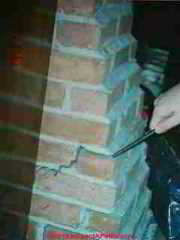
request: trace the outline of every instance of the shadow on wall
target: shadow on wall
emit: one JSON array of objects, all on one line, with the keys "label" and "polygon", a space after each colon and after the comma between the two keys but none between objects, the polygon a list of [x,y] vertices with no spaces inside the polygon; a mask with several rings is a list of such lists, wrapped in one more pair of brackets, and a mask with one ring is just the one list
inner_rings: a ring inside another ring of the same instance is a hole
[{"label": "shadow on wall", "polygon": [[[0,12],[0,25],[1,29],[0,44],[1,48],[0,53],[0,121],[0,159],[1,163],[0,172],[0,239],[7,240],[23,239],[27,232],[28,224],[28,220],[21,220],[16,214],[18,211],[23,216],[28,216],[30,210],[32,189],[34,180],[36,162],[38,147],[40,127],[42,115],[42,109],[46,84],[46,80],[49,63],[50,48],[42,46],[45,39],[51,44],[54,18],[54,14],[56,6],[56,1],[38,1],[32,0],[30,1],[16,0],[10,3],[6,0],[1,7]],[[39,46],[28,40],[30,36],[40,39]],[[36,137],[32,137],[32,132],[36,133]],[[36,73],[40,74],[37,81]],[[25,187],[27,191],[23,190],[21,186]],[[36,103],[38,107],[35,107]]]}]

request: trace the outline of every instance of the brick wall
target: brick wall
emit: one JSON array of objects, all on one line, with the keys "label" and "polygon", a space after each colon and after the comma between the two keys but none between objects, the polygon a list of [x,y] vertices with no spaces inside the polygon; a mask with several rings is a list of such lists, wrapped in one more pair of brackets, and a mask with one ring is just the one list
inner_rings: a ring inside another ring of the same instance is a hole
[{"label": "brick wall", "polygon": [[[146,123],[141,117],[141,113],[143,106],[143,94],[138,85],[142,81],[141,70],[134,59],[137,45],[136,41],[131,34],[132,14],[131,2],[118,0],[58,0],[52,44],[49,36],[49,32],[31,28],[23,38],[23,47],[17,47],[11,52],[11,56],[22,55],[21,61],[14,65],[11,72],[3,69],[3,78],[9,82],[2,82],[0,107],[4,114],[0,121],[1,132],[4,142],[1,146],[1,157],[4,168],[1,172],[0,184],[2,194],[5,186],[8,190],[2,201],[4,211],[27,217],[34,223],[30,225],[29,239],[43,239],[43,235],[49,240],[48,232],[57,231],[84,234],[100,232],[130,234],[136,234],[137,228],[141,222],[146,221],[144,226],[138,236],[143,235],[149,219],[149,205],[151,194],[146,187],[149,169],[145,162],[146,148],[145,143],[114,160],[111,156],[113,152],[142,134]],[[53,13],[36,9],[32,18],[32,24],[36,24],[43,30]],[[27,212],[26,199],[30,199],[30,204]],[[11,85],[12,78],[16,84]]]}]

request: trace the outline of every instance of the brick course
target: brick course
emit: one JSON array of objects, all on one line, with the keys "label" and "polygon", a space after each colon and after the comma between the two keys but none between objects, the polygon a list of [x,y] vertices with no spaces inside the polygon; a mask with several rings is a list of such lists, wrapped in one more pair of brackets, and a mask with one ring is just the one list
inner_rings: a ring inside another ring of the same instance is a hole
[{"label": "brick course", "polygon": [[51,57],[50,62],[49,73],[49,77],[54,77],[58,79],[69,81],[73,81],[78,83],[95,84],[95,85],[99,84],[104,80],[105,76],[108,71],[109,67],[109,61],[95,59],[95,58],[80,57],[72,55],[68,55],[60,52],[61,53],[54,53],[53,51]]},{"label": "brick course", "polygon": [[110,131],[111,126],[109,124],[96,121],[91,121],[79,118],[75,118],[67,115],[57,114],[56,113],[44,112],[42,121],[42,125],[41,129],[42,133],[50,135],[59,138],[57,137],[68,139],[66,140],[73,141],[78,143],[87,144],[93,144],[102,145],[100,146],[106,145]]},{"label": "brick course", "polygon": [[116,193],[117,189],[109,186],[104,186],[104,185],[91,182],[88,181],[83,178],[78,177],[74,175],[64,174],[59,174],[55,176],[53,171],[46,169],[41,169],[36,172],[35,188],[40,190],[43,191],[56,194],[58,196],[66,197],[71,198],[75,200],[80,201],[85,204],[96,206],[102,208],[111,208],[114,206],[116,197]]}]

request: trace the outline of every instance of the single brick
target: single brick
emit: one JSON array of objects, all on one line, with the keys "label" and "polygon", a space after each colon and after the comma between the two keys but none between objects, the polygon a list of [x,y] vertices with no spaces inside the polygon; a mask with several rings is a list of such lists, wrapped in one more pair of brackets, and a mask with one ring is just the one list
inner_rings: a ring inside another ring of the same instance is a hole
[{"label": "single brick", "polygon": [[79,173],[90,176],[95,177],[102,180],[112,180],[114,172],[115,162],[111,157],[95,154],[89,153],[88,151],[82,150],[79,155],[78,158],[77,164],[76,166]]},{"label": "single brick", "polygon": [[107,186],[89,181],[84,178],[73,175],[62,173],[55,175],[53,171],[49,169],[45,168],[41,168],[36,171],[35,189],[39,189],[39,190],[55,194],[58,196],[71,198],[75,200],[80,201],[85,204],[91,205],[102,208],[111,208],[114,206],[116,199],[116,194],[118,189],[114,188],[111,186]]},{"label": "single brick", "polygon": [[32,136],[23,132],[8,129],[4,128],[1,128],[0,131],[1,139],[2,139],[0,147],[0,152],[5,154],[12,158],[15,157],[25,158],[24,159],[24,160],[28,159],[34,162],[36,161],[39,139]]},{"label": "single brick", "polygon": [[115,36],[116,36],[117,20],[113,20],[113,21],[101,26],[97,23],[98,24],[83,23],[79,23],[65,20],[61,20],[61,21],[57,23],[56,36],[57,41],[61,43],[63,45],[67,47],[87,48],[92,49],[96,49],[103,45],[107,40]]},{"label": "single brick", "polygon": [[102,60],[93,58],[82,57],[73,55],[68,55],[62,52],[59,54],[52,52],[51,59],[50,58],[49,76],[52,77],[58,78],[62,80],[73,81],[83,83],[100,84],[104,79],[109,69],[109,61]]},{"label": "single brick", "polygon": [[42,125],[41,129],[42,133],[54,136],[55,137],[59,137],[64,138],[70,141],[74,141],[79,143],[88,144],[106,145],[110,133],[111,127],[111,125],[106,123],[91,121],[83,119],[77,118],[72,117],[67,115],[55,114],[57,113],[44,112],[42,121]]},{"label": "single brick", "polygon": [[89,229],[101,232],[111,233],[116,232],[119,230],[120,226],[120,219],[118,218],[113,217],[110,215],[97,212],[91,212],[90,217],[89,215],[88,229]]},{"label": "single brick", "polygon": [[47,83],[45,99],[45,104],[51,107],[55,107],[62,108],[64,102],[65,94],[65,88],[63,84],[51,81],[48,81]]},{"label": "single brick", "polygon": [[53,163],[59,165],[66,165],[68,166],[71,162],[75,160],[77,148],[72,145],[63,143],[56,143],[49,141],[40,139],[39,144],[39,146],[37,158],[37,162],[46,163]]},{"label": "single brick", "polygon": [[33,107],[26,105],[8,101],[1,101],[0,104],[0,110],[1,114],[0,121],[0,126],[7,126],[11,125],[25,129],[32,130],[38,132],[40,127],[42,111]]},{"label": "single brick", "polygon": [[30,213],[29,213],[31,216],[40,217],[53,222],[54,223],[74,226],[74,227],[80,224],[80,207],[77,206],[72,204],[68,204],[61,202],[53,200],[52,199],[43,197],[36,194],[33,194],[32,196]]},{"label": "single brick", "polygon": [[24,72],[19,71],[15,71],[12,69],[3,67],[2,71],[1,69],[2,75],[2,80],[0,84],[0,95],[3,96],[13,96],[22,97],[22,99],[34,104],[42,105],[44,100],[44,95],[46,83],[46,80],[42,77],[37,76],[33,76]]},{"label": "single brick", "polygon": [[[96,0],[69,0],[67,3],[67,0],[58,0],[57,7],[59,10],[63,10],[65,13],[70,14],[84,15],[86,16],[94,14],[96,10],[96,6],[97,2]],[[102,0],[98,1],[99,2]]]},{"label": "single brick", "polygon": [[88,90],[84,89],[73,88],[72,90],[71,101],[71,107],[72,111],[82,112],[85,113],[89,113],[97,115],[105,115],[107,111],[108,99],[108,94],[103,92],[97,91]]}]

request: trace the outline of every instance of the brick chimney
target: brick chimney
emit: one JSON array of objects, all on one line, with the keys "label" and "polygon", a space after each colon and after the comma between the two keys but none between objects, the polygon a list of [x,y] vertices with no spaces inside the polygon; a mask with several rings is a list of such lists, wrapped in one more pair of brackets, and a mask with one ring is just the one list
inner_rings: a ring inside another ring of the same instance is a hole
[{"label": "brick chimney", "polygon": [[[0,108],[5,113],[1,118],[0,124],[4,141],[1,146],[2,159],[4,168],[0,170],[0,180],[1,192],[7,191],[2,200],[2,205],[4,210],[19,217],[28,217],[29,223],[28,239],[48,240],[56,237],[61,233],[87,234],[100,233],[113,233],[124,234],[142,239],[152,215],[149,209],[151,194],[147,187],[147,181],[149,169],[145,161],[147,145],[143,144],[115,159],[110,156],[122,146],[142,135],[147,122],[141,116],[144,95],[138,85],[143,81],[141,70],[136,62],[135,57],[137,42],[131,34],[132,18],[132,3],[124,0],[58,0],[55,21],[54,25],[51,11],[41,7],[34,10],[30,28],[21,39],[22,44],[11,51],[10,56],[21,56],[20,61],[10,62],[13,66],[11,72],[3,69],[5,81],[2,86]],[[53,38],[50,30],[50,24],[53,28]]]}]

